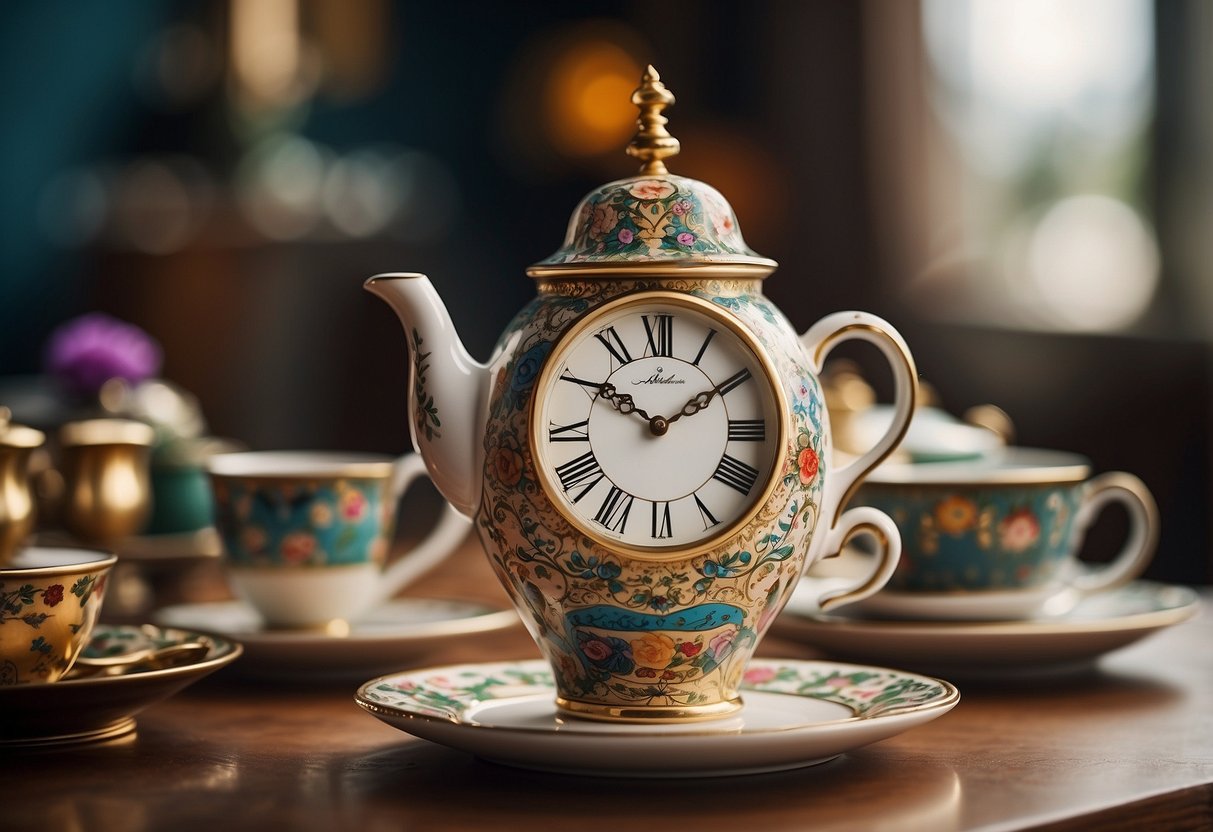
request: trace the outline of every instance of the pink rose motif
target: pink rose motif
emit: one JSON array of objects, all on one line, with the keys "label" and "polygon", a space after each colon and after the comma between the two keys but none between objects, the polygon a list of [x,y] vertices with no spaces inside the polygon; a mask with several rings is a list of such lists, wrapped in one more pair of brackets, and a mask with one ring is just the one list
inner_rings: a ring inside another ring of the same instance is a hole
[{"label": "pink rose motif", "polygon": [[713,216],[713,223],[717,233],[721,237],[727,237],[735,231],[736,227],[735,222],[730,214],[726,213],[721,213]]},{"label": "pink rose motif", "polygon": [[709,648],[715,658],[720,658],[729,651],[737,635],[737,630],[732,630],[721,634],[713,638],[709,644]]},{"label": "pink rose motif", "polygon": [[773,680],[777,674],[773,667],[756,667],[746,671],[743,678],[746,684],[762,684]]},{"label": "pink rose motif", "polygon": [[362,492],[352,489],[342,493],[340,513],[343,519],[349,522],[357,522],[365,515],[368,505],[367,498]]},{"label": "pink rose motif", "polygon": [[630,244],[634,238],[634,234],[629,228],[622,228],[618,233],[617,237],[620,243],[624,245]]},{"label": "pink rose motif", "polygon": [[693,245],[696,239],[695,235],[689,232],[683,232],[678,234],[676,238],[679,244],[688,247]]},{"label": "pink rose motif", "polygon": [[59,604],[63,598],[63,586],[58,583],[47,588],[43,594],[43,602],[49,607],[53,607]]},{"label": "pink rose motif", "polygon": [[311,558],[316,549],[316,542],[314,537],[309,534],[300,532],[290,534],[283,538],[280,549],[283,560],[292,564],[297,564],[305,562]]},{"label": "pink rose motif", "polygon": [[676,190],[672,184],[666,181],[658,180],[643,180],[632,184],[629,188],[629,193],[638,199],[645,200],[663,199],[673,195]]},{"label": "pink rose motif", "polygon": [[1004,550],[1018,553],[1026,550],[1036,543],[1040,535],[1040,522],[1028,508],[1020,508],[1009,513],[998,525],[998,532],[1000,544]]},{"label": "pink rose motif", "polygon": [[684,199],[676,201],[671,209],[676,215],[683,216],[691,212],[692,206],[690,202]]},{"label": "pink rose motif", "polygon": [[604,660],[612,654],[612,650],[610,646],[601,640],[597,639],[589,639],[581,642],[581,648],[586,657],[593,661],[599,661]]}]

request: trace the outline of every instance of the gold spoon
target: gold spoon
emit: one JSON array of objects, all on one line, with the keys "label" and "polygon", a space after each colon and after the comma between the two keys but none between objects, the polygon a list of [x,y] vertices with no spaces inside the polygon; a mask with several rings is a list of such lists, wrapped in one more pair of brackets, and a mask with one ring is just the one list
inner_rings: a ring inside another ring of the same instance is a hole
[{"label": "gold spoon", "polygon": [[213,645],[209,641],[196,640],[157,648],[149,648],[115,656],[95,658],[82,656],[77,658],[70,674],[72,678],[84,678],[102,675],[107,676],[114,676],[150,670],[155,670],[178,666],[204,657]]}]

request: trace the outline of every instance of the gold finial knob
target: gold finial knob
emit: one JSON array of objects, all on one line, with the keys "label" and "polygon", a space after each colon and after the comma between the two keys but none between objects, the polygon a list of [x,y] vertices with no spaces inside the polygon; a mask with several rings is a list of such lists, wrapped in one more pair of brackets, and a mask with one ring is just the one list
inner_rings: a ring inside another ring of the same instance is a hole
[{"label": "gold finial knob", "polygon": [[662,159],[678,154],[681,143],[666,130],[667,118],[661,113],[675,102],[675,96],[662,84],[658,72],[652,65],[648,65],[642,77],[640,86],[632,93],[631,101],[641,110],[637,122],[640,128],[627,148],[627,154],[642,161],[640,173],[644,175],[663,175],[669,173]]}]

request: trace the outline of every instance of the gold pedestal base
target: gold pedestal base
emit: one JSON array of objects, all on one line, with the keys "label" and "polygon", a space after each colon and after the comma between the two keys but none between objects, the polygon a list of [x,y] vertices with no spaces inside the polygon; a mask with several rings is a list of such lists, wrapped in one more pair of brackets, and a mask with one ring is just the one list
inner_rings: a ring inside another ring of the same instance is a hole
[{"label": "gold pedestal base", "polygon": [[740,697],[713,703],[698,705],[671,705],[625,706],[585,702],[557,696],[556,707],[564,714],[578,718],[606,722],[621,722],[651,724],[692,722],[718,719],[735,713],[741,709],[743,703]]}]

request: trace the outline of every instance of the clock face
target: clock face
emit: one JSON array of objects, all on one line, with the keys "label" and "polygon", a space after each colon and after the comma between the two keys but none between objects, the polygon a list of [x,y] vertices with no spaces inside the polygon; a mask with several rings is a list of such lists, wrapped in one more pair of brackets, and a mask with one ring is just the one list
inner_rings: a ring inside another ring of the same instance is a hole
[{"label": "clock face", "polygon": [[782,442],[782,409],[770,366],[731,317],[698,298],[671,293],[612,302],[583,318],[562,338],[546,364],[534,394],[532,441],[538,468],[561,512],[587,535],[602,542],[655,552],[699,548],[736,529],[768,495]]}]

